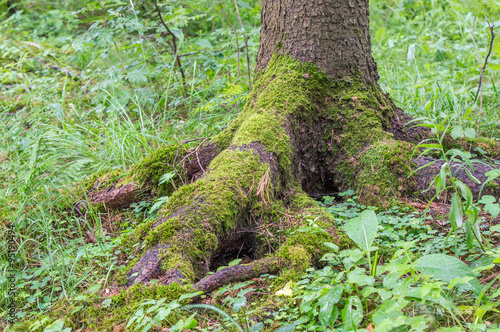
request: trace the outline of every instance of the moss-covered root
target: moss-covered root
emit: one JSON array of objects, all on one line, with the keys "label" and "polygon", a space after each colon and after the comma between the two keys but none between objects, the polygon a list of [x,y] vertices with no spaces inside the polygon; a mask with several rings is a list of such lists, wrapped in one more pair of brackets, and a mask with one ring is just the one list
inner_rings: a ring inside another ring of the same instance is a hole
[{"label": "moss-covered root", "polygon": [[275,273],[279,271],[280,266],[278,258],[267,258],[265,259],[257,260],[247,264],[226,267],[217,272],[206,277],[193,285],[194,289],[207,293],[216,290],[216,289],[232,282],[249,280],[250,279],[255,278],[263,274]]},{"label": "moss-covered root", "polygon": [[[355,187],[358,194],[363,202],[370,205],[386,205],[395,203],[402,197],[419,197],[423,199],[428,199],[436,193],[432,190],[427,190],[432,184],[435,178],[440,172],[445,161],[423,156],[413,158],[414,146],[410,143],[388,139],[371,145],[365,149],[357,160],[352,161],[357,164],[358,170]],[[473,170],[469,167],[455,162],[451,167],[454,177],[467,185],[476,199],[483,188],[481,193],[496,196],[500,196],[500,181],[492,181],[482,188],[482,184],[488,179],[484,174],[494,169],[490,166],[473,162]],[[468,173],[472,174],[480,182],[478,183],[471,179]],[[354,169],[357,165],[351,165]]]},{"label": "moss-covered root", "polygon": [[215,251],[220,240],[239,224],[243,223],[246,209],[258,199],[257,193],[262,179],[268,178],[268,185],[273,193],[273,175],[269,175],[270,161],[266,156],[266,151],[258,143],[226,149],[213,160],[207,173],[197,181],[182,187],[172,196],[161,213],[161,217],[154,223],[146,238],[147,248],[144,254],[128,273],[128,285],[137,282],[146,282],[152,278],[162,276],[162,282],[167,284],[182,279],[189,284],[206,274],[211,256]]},{"label": "moss-covered root", "polygon": [[[128,207],[133,203],[143,200],[152,194],[155,195],[168,195],[181,185],[186,182],[186,173],[184,169],[186,162],[183,162],[183,158],[188,154],[188,148],[181,144],[176,144],[160,148],[147,155],[143,160],[128,171],[120,170],[116,170],[96,173],[83,182],[81,188],[78,188],[78,195],[82,197],[82,201],[76,205],[77,209],[81,209],[86,207],[88,203],[95,207],[105,206],[108,209],[120,209]],[[173,179],[160,185],[160,180],[163,175],[169,173],[173,173]]]},{"label": "moss-covered root", "polygon": [[352,161],[357,164],[350,167],[357,168],[358,172],[356,178],[355,188],[362,201],[367,204],[377,206],[391,204],[403,196],[410,196],[416,193],[418,195],[415,179],[411,176],[411,172],[415,169],[412,165],[412,159],[413,145],[410,143],[388,139],[383,141],[379,141],[366,148],[360,155],[358,160]]},{"label": "moss-covered root", "polygon": [[282,271],[282,275],[287,279],[291,279],[304,272],[309,266],[321,266],[321,259],[328,251],[324,244],[326,242],[334,243],[343,248],[347,248],[351,246],[352,242],[340,231],[336,228],[333,216],[327,212],[305,193],[300,189],[294,187],[286,198],[288,205],[287,215],[293,217],[292,225],[285,229],[285,238],[274,255],[279,261],[279,266]]}]

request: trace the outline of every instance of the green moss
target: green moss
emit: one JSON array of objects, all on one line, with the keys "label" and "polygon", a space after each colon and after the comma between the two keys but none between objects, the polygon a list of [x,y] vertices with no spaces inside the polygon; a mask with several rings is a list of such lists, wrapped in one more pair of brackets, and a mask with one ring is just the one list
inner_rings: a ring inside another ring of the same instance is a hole
[{"label": "green moss", "polygon": [[113,282],[117,284],[118,286],[122,286],[126,285],[128,281],[127,276],[128,271],[127,270],[125,267],[122,267],[122,268],[115,272],[115,273],[113,276]]},{"label": "green moss", "polygon": [[138,225],[135,228],[132,232],[124,234],[121,238],[120,244],[126,249],[132,249],[137,244],[142,242],[144,238],[148,235],[153,223],[156,221],[150,219],[145,222]]},{"label": "green moss", "polygon": [[195,270],[191,261],[190,257],[187,257],[181,250],[184,248],[177,246],[174,248],[170,248],[160,253],[161,260],[162,264],[162,271],[168,272],[169,270],[174,269],[180,271],[185,279],[185,282],[191,283],[194,282],[195,274]]},{"label": "green moss", "polygon": [[485,187],[488,189],[493,190],[498,190],[500,186],[498,182],[494,181],[489,181],[491,182],[486,183]]},{"label": "green moss", "polygon": [[289,246],[284,247],[283,253],[282,257],[289,260],[289,267],[300,271],[304,271],[309,265],[310,267],[311,255],[307,249],[299,245],[295,245]]},{"label": "green moss", "polygon": [[[184,155],[187,151],[187,147],[183,145],[174,144],[176,145],[165,146],[154,151],[147,156],[138,164],[131,169],[129,177],[138,183],[140,183],[152,188],[159,195],[167,195],[175,191],[185,179],[180,179],[179,176],[184,177],[184,173],[181,171],[181,167],[178,165]],[[159,185],[160,179],[165,173],[176,172],[176,174],[172,181]]]},{"label": "green moss", "polygon": [[[249,101],[245,108],[245,112],[263,111],[267,112],[278,113],[284,116],[295,113],[300,109],[305,113],[316,108],[317,95],[330,85],[327,76],[311,64],[302,64],[284,55],[275,54],[264,72],[259,73],[258,78],[255,82],[251,93],[248,98]],[[310,113],[308,116],[314,118],[317,113]]]},{"label": "green moss", "polygon": [[151,285],[135,284],[129,288],[124,290],[117,295],[112,297],[112,302],[117,306],[133,306],[141,302],[146,299],[155,299],[157,300],[165,298],[167,303],[179,298],[182,295],[186,293],[192,293],[193,289],[191,284],[180,285],[177,283],[172,283],[168,285],[155,284]]},{"label": "green moss", "polygon": [[333,237],[329,233],[318,231],[317,232],[307,231],[302,232],[300,230],[289,236],[284,246],[287,247],[294,246],[298,246],[306,250],[311,260],[308,262],[317,265],[322,256],[327,253],[327,249],[322,243],[335,241]]},{"label": "green moss", "polygon": [[[290,164],[302,162],[298,160],[290,162],[289,157],[291,153],[286,135],[278,125],[282,127],[285,122],[288,130],[293,132],[298,144],[305,145],[305,149],[311,149],[320,152],[342,187],[354,187],[359,154],[367,146],[392,139],[392,135],[383,129],[391,126],[390,119],[394,108],[390,99],[382,93],[378,85],[365,82],[359,73],[340,81],[333,81],[312,64],[302,64],[284,55],[275,54],[265,71],[259,73],[241,118],[252,121],[248,127],[242,122],[241,135],[235,134],[235,140],[248,142],[254,139],[264,143],[267,150],[279,154],[280,169],[287,171]],[[291,180],[293,177],[285,173],[286,181]]]},{"label": "green moss", "polygon": [[233,137],[233,144],[237,146],[254,142],[258,142],[264,146],[268,152],[273,152],[277,157],[281,172],[290,168],[290,156],[291,152],[289,144],[289,138],[286,134],[282,126],[282,119],[276,115],[274,111],[266,111],[262,108],[261,110],[247,116],[247,117]]},{"label": "green moss", "polygon": [[87,192],[91,190],[96,191],[102,189],[107,188],[113,184],[118,182],[126,176],[126,172],[121,169],[118,169],[110,171],[102,171],[95,173],[84,180],[81,184],[81,188]]},{"label": "green moss", "polygon": [[147,235],[145,239],[148,248],[152,247],[158,243],[169,245],[169,248],[162,253],[162,270],[167,271],[174,268],[182,272],[190,282],[196,277],[202,277],[206,272],[205,267],[218,244],[217,236],[222,236],[235,228],[242,209],[256,201],[256,185],[265,173],[269,166],[261,162],[259,156],[252,150],[227,149],[221,152],[212,162],[210,166],[212,170],[196,182],[183,186],[171,196],[168,202],[159,213],[158,219],[164,219],[162,224],[158,226]]},{"label": "green moss", "polygon": [[164,243],[171,239],[179,230],[181,230],[184,225],[182,221],[178,218],[172,218],[156,227],[152,230],[150,230],[145,238],[145,242],[150,248],[160,242]]},{"label": "green moss", "polygon": [[[168,285],[148,285],[136,284],[127,289],[122,290],[118,295],[111,297],[111,305],[106,308],[101,305],[104,299],[98,296],[88,298],[74,305],[67,305],[67,302],[60,306],[54,305],[55,309],[47,315],[48,321],[44,326],[64,316],[65,327],[70,327],[74,329],[83,329],[97,331],[114,331],[115,326],[121,324],[127,324],[128,320],[138,308],[142,301],[149,299],[154,299],[156,300],[165,299],[165,304],[177,299],[182,295],[193,292],[192,285],[184,285],[182,286],[177,283],[173,283]],[[78,309],[76,305],[84,307]],[[176,314],[175,311],[172,315]]]},{"label": "green moss", "polygon": [[411,193],[415,191],[416,184],[410,175],[411,174],[412,146],[410,143],[391,140],[387,141],[380,141],[367,148],[360,157],[360,163],[359,168],[361,171],[357,174],[356,185],[356,190],[362,201],[367,204],[376,206],[386,204],[388,199],[401,197],[403,193]]},{"label": "green moss", "polygon": [[238,129],[243,121],[244,121],[245,117],[243,113],[240,113],[236,119],[232,121],[228,128],[227,128],[221,132],[211,139],[211,142],[215,144],[221,150],[223,150],[229,147],[231,143],[235,133]]},{"label": "green moss", "polygon": [[[251,149],[242,151],[228,149],[221,152],[210,164],[211,171],[203,178],[178,190],[164,207],[163,212],[176,211],[184,207],[190,207],[184,214],[191,217],[182,219],[190,219],[188,227],[196,227],[206,223],[217,221],[216,233],[233,229],[236,217],[241,209],[241,205],[250,193],[249,188],[255,190],[255,185],[264,174],[269,166],[261,163],[260,158]],[[206,232],[212,229],[207,227]]]}]

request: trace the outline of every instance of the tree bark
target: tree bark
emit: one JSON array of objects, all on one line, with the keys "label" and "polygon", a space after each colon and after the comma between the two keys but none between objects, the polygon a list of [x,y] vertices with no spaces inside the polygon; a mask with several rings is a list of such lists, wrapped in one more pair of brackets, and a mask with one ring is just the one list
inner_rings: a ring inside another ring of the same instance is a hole
[{"label": "tree bark", "polygon": [[345,81],[346,76],[359,75],[369,82],[376,83],[379,77],[377,71],[375,62],[371,54],[371,46],[369,26],[369,2],[364,0],[337,1],[319,0],[308,1],[300,0],[263,0],[262,7],[261,40],[257,60],[256,71],[265,70],[274,53],[285,54],[302,63],[313,63],[331,78]]}]

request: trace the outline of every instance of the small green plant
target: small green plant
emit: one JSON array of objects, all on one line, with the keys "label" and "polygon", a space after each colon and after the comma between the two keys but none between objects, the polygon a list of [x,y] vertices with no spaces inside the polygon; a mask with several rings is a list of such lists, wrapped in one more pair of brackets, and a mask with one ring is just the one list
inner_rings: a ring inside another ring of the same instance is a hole
[{"label": "small green plant", "polygon": [[196,319],[194,319],[195,314],[191,315],[188,319],[181,319],[174,323],[175,312],[182,309],[184,307],[180,304],[183,301],[199,295],[200,291],[195,293],[185,294],[179,297],[180,298],[167,303],[165,298],[158,300],[144,300],[127,322],[127,327],[133,327],[136,331],[141,330],[145,332],[149,331],[155,325],[160,326],[164,323],[175,326],[174,331],[182,331],[182,329],[189,329],[195,327],[197,323]]},{"label": "small green plant", "polygon": [[[430,128],[435,135],[437,143],[426,143],[434,139],[426,139],[414,148],[423,150],[420,155],[425,155],[430,153],[434,153],[440,156],[444,162],[441,166],[440,170],[427,190],[434,188],[435,192],[428,205],[437,198],[446,193],[450,192],[452,193],[449,216],[451,228],[447,238],[453,233],[455,235],[456,253],[458,256],[458,242],[457,231],[462,227],[465,231],[467,248],[471,250],[475,241],[483,251],[491,248],[489,241],[482,235],[479,226],[480,222],[479,217],[480,206],[475,202],[470,188],[462,181],[454,176],[456,169],[463,169],[469,178],[474,182],[480,184],[479,180],[470,173],[474,168],[473,163],[481,162],[473,157],[471,153],[455,149],[446,150],[444,142],[449,126],[444,122],[439,124],[435,123],[425,123],[418,125]],[[497,215],[498,205],[494,203],[495,199],[491,196],[486,196],[481,199],[486,209]],[[495,169],[485,173],[487,180],[482,184],[482,188],[486,185],[500,176],[500,171]],[[430,166],[440,160],[438,158],[414,171]],[[419,120],[425,120],[429,121],[429,119],[422,118]]]}]

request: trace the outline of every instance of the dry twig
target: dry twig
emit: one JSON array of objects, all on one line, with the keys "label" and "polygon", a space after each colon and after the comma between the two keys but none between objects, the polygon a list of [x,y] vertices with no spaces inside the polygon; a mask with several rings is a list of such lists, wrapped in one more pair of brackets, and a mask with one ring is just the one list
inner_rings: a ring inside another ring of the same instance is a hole
[{"label": "dry twig", "polygon": [[235,0],[234,1],[235,8],[239,19],[241,30],[242,28],[242,33],[244,37],[246,51],[247,65],[247,70],[248,78],[249,88],[251,91],[251,83],[250,64],[249,56],[248,43],[248,39],[244,31],[245,31],[243,26],[237,3],[237,1]]},{"label": "dry twig", "polygon": [[175,62],[177,65],[181,74],[183,82],[184,91],[187,96],[186,78],[180,61],[180,58],[178,54],[177,44],[176,42],[177,38],[169,28],[164,21],[159,7],[157,3],[157,0],[155,0],[154,3],[155,6],[160,20],[162,24],[166,29],[168,33],[172,36],[172,46],[175,58]]},{"label": "dry twig", "polygon": [[487,16],[485,16],[490,32],[491,39],[490,40],[488,51],[483,64],[481,62],[477,45],[475,41],[475,37],[474,32],[475,28],[476,18],[474,18],[473,27],[471,35],[475,49],[478,62],[481,69],[481,72],[478,87],[475,96],[474,102],[476,102],[479,96],[480,101],[479,112],[479,117],[477,125],[476,131],[479,132],[479,127],[483,113],[482,115],[483,99],[483,80],[485,71],[488,65],[488,60],[492,52],[495,37],[494,30],[494,25],[491,24]]}]

